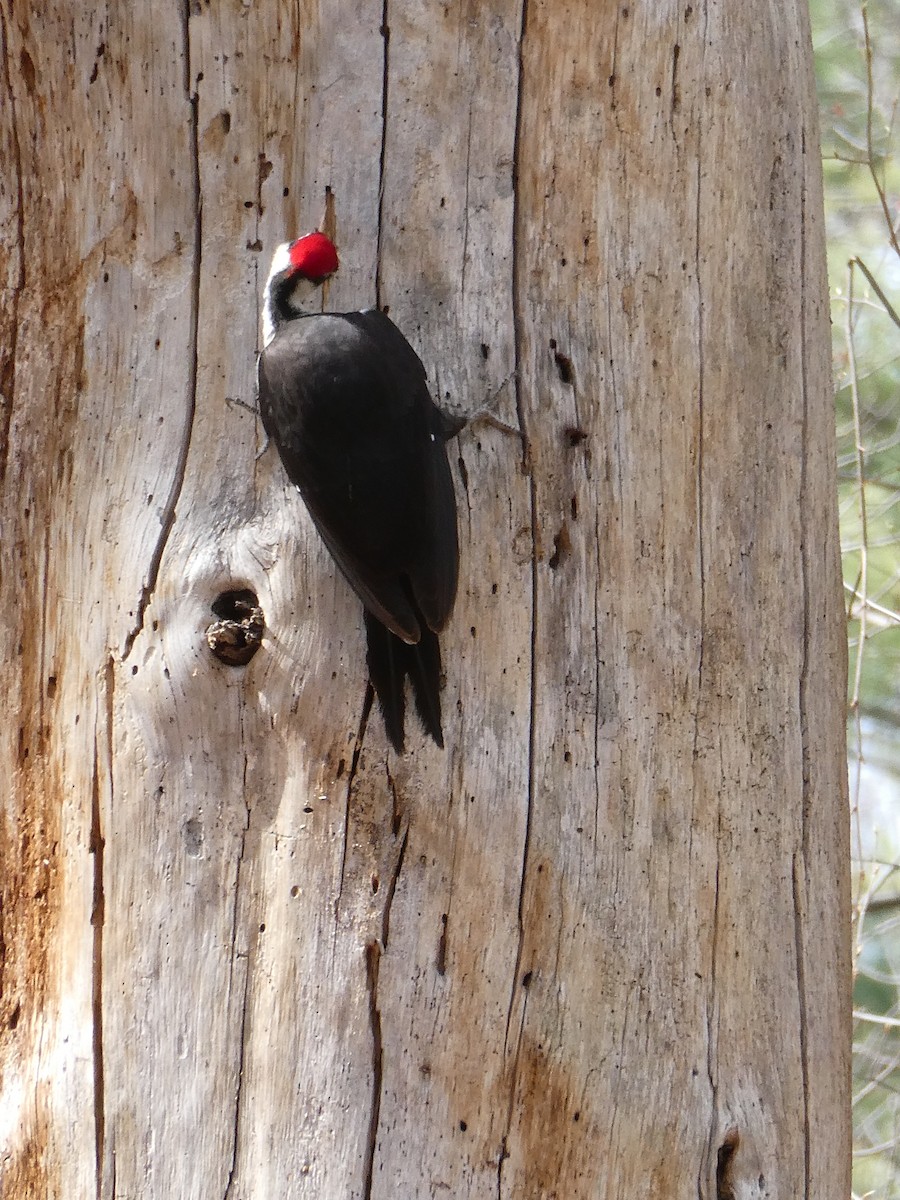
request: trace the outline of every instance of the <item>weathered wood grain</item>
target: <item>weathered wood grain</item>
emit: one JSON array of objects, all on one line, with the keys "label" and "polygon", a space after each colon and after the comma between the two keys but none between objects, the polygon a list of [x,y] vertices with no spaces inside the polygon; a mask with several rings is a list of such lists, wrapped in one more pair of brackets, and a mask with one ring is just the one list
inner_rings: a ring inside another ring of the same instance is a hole
[{"label": "weathered wood grain", "polygon": [[[818,142],[804,6],[564,3],[190,3],[27,6],[0,2],[0,521],[0,672],[10,718],[0,726],[0,1196],[14,1198],[262,1198],[810,1196],[848,1196],[848,850],[843,733],[844,663]],[[460,511],[461,593],[444,645],[445,753],[411,730],[409,754],[396,758],[366,697],[361,611],[248,414],[227,399],[254,400],[259,289],[275,244],[328,219],[342,252],[330,306],[385,305],[422,355],[440,402],[473,411],[491,399],[523,438],[473,424],[450,447]],[[217,595],[249,587],[267,618],[263,648],[245,669],[222,665],[204,639]]]}]

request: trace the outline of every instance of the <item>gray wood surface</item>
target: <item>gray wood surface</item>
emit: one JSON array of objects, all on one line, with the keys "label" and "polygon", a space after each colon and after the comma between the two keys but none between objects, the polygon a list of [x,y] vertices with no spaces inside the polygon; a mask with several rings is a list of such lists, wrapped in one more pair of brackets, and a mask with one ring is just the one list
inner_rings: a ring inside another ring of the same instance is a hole
[{"label": "gray wood surface", "polygon": [[[0,725],[0,1194],[6,1200],[475,1198],[790,1197],[843,1200],[849,1195],[849,848],[844,749],[845,638],[838,558],[830,358],[818,135],[805,4],[543,4],[299,3],[23,4],[0,2],[0,518],[0,679],[8,715]],[[440,402],[473,411],[491,399],[525,441],[479,423],[451,443],[462,552],[459,602],[445,635],[444,753],[410,727],[408,755],[390,754],[377,712],[366,720],[361,607],[331,562],[252,415],[225,399],[254,400],[259,294],[274,245],[326,221],[343,257],[327,301],[335,309],[383,304],[420,353]],[[264,646],[246,669],[222,665],[204,639],[216,596],[235,586],[254,590],[266,615]]]}]

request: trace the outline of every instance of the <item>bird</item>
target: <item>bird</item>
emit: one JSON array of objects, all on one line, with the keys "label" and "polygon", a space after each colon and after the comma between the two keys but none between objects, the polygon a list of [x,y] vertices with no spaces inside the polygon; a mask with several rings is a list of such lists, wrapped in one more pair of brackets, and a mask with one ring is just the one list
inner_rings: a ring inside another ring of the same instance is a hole
[{"label": "bird", "polygon": [[410,682],[416,713],[426,733],[443,749],[441,705],[442,664],[439,636],[450,620],[458,587],[459,555],[455,493],[444,443],[459,430],[459,423],[444,415],[431,398],[424,364],[399,328],[378,308],[332,313],[313,307],[323,285],[339,268],[338,250],[327,234],[315,231],[275,249],[263,300],[263,344],[258,363],[258,402],[263,428],[276,448],[289,481],[296,486],[327,549],[363,605],[369,677],[382,714],[387,737],[398,755],[405,752],[406,680]]}]

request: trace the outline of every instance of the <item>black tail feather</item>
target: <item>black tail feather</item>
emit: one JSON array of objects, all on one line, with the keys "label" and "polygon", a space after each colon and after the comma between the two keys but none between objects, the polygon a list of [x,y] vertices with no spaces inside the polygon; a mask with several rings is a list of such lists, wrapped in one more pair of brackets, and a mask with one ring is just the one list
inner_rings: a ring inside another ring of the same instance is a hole
[{"label": "black tail feather", "polygon": [[411,681],[416,710],[423,727],[440,749],[444,747],[441,723],[440,690],[441,680],[441,655],[438,635],[423,624],[420,642],[414,646],[401,643],[407,655],[407,673]]},{"label": "black tail feather", "polygon": [[403,753],[404,739],[405,695],[404,690],[405,673],[402,668],[402,656],[396,651],[404,644],[366,609],[364,615],[367,636],[367,662],[370,678],[380,705],[387,735],[397,753]]},{"label": "black tail feather", "polygon": [[399,639],[366,610],[365,615],[368,648],[367,661],[371,681],[379,701],[388,737],[397,753],[404,753],[405,681],[410,678],[417,713],[424,728],[439,747],[443,748],[440,701],[441,658],[438,636],[422,622],[422,635],[419,643],[410,645]]}]

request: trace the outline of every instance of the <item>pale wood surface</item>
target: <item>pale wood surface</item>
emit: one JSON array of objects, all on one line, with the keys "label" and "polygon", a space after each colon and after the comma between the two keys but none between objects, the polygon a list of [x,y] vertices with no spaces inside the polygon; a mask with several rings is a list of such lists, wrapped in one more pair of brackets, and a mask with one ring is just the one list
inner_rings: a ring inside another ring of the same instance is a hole
[{"label": "pale wood surface", "polygon": [[[0,358],[2,498],[0,825],[0,1193],[4,1200],[417,1197],[716,1197],[719,1147],[740,1135],[720,1196],[841,1198],[849,1195],[848,847],[843,730],[844,637],[839,574],[820,175],[807,20],[803,5],[434,4],[306,3],[0,4]],[[271,450],[257,460],[257,424],[225,397],[253,400],[259,288],[274,244],[323,220],[328,188],[342,260],[329,305],[384,304],[421,353],[442,402],[475,409],[500,389],[499,415],[522,425],[529,444],[479,425],[450,445],[460,511],[461,591],[445,637],[445,753],[413,734],[404,759],[390,754],[376,713],[363,726],[364,654],[360,607],[329,560]],[[203,636],[217,594],[243,585],[258,593],[268,625],[263,649],[244,670],[217,663]]]}]

